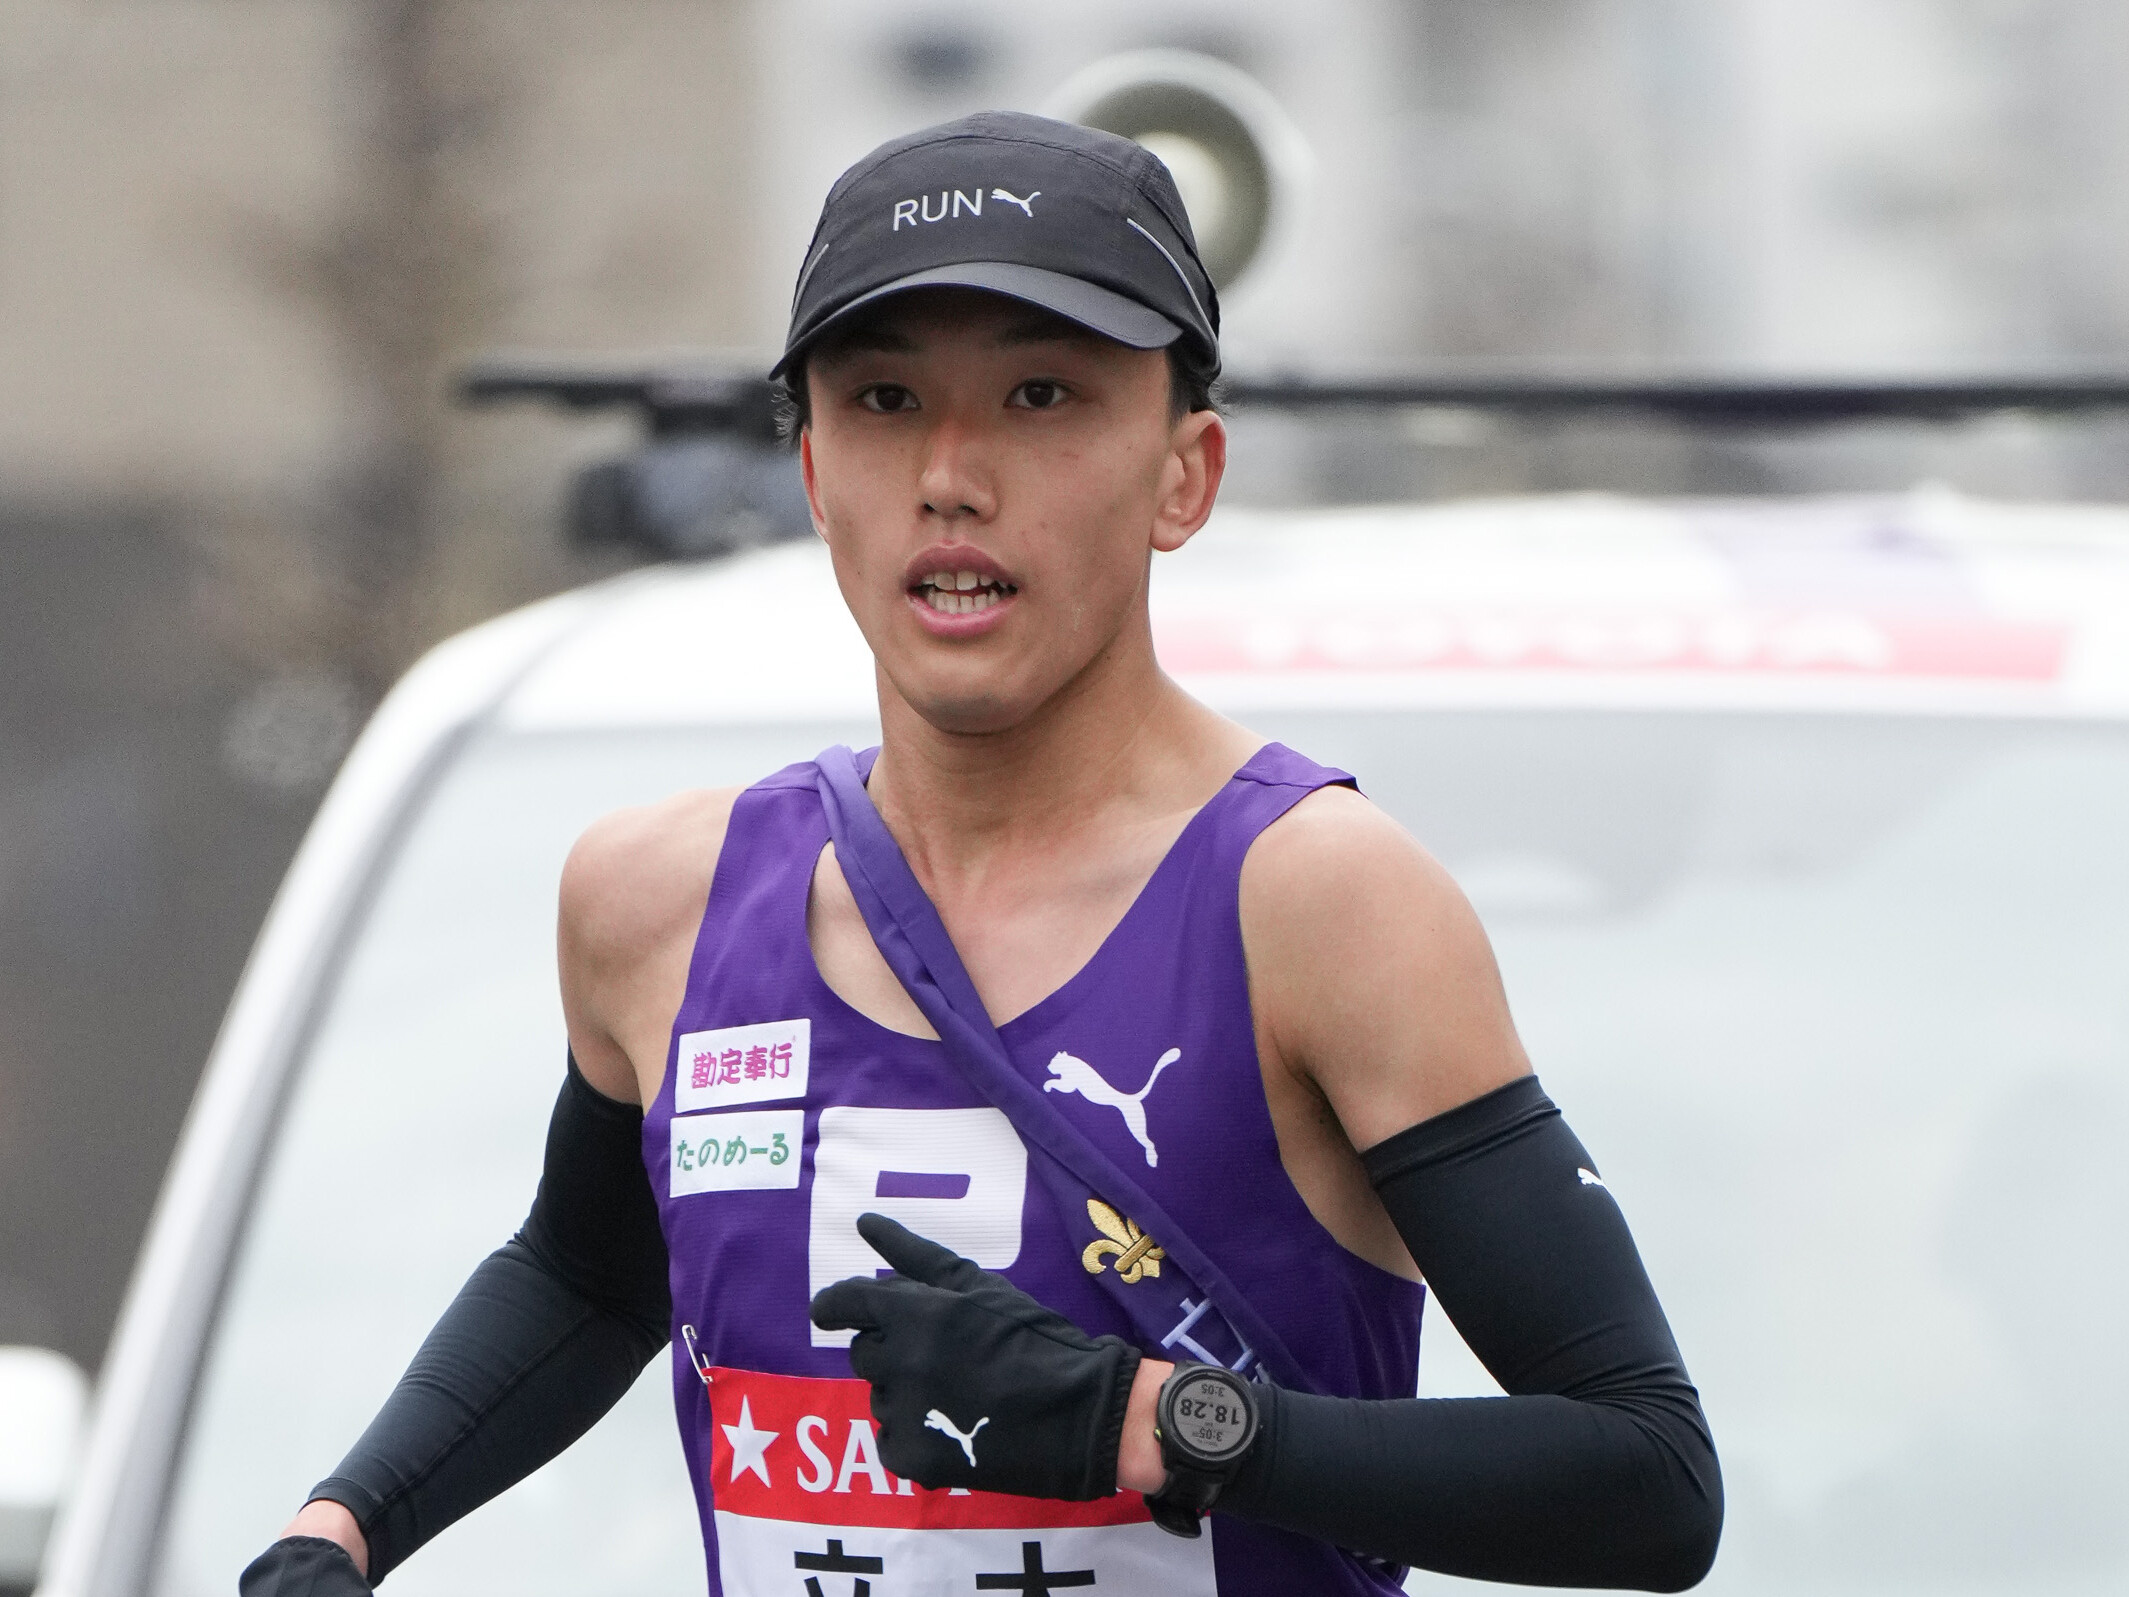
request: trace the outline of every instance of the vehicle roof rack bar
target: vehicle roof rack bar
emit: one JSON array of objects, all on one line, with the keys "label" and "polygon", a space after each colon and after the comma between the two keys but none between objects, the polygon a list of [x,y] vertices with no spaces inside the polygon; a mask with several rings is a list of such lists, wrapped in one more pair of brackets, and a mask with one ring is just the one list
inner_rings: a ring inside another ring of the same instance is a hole
[{"label": "vehicle roof rack bar", "polygon": [[771,441],[777,436],[775,394],[765,375],[739,366],[603,365],[537,356],[495,355],[478,359],[458,373],[453,388],[462,403],[483,404],[522,399],[541,399],[579,412],[624,406],[638,410],[653,435],[697,433],[744,434]]},{"label": "vehicle roof rack bar", "polygon": [[1356,407],[1433,407],[1541,414],[1617,411],[1652,413],[1683,421],[1819,424],[1868,419],[1950,420],[1985,412],[2129,410],[2129,374],[2077,374],[2028,377],[1928,378],[1836,378],[1641,376],[1636,377],[1493,374],[1398,374],[1375,377],[1233,377],[1219,391],[1236,408],[1274,408],[1300,411]]},{"label": "vehicle roof rack bar", "polygon": [[[2129,373],[2086,373],[2015,377],[1819,378],[1407,373],[1375,375],[1227,376],[1218,389],[1223,402],[1240,410],[1271,409],[1301,412],[1359,408],[1443,408],[1543,416],[1620,412],[1639,413],[1691,424],[1820,425],[1869,420],[1949,421],[1991,412],[2055,413],[2129,410]],[[627,406],[640,412],[652,433],[744,433],[769,439],[776,433],[773,389],[757,368],[600,364],[534,356],[492,356],[472,364],[458,376],[456,391],[469,404],[540,398],[578,411]]]}]

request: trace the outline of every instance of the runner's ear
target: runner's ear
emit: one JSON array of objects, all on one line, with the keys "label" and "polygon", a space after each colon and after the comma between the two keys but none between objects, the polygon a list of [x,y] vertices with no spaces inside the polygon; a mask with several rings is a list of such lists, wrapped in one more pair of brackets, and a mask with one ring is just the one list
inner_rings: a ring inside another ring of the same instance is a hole
[{"label": "runner's ear", "polygon": [[967,1292],[982,1283],[986,1273],[971,1261],[875,1212],[859,1216],[856,1225],[861,1236],[898,1274],[931,1286]]}]

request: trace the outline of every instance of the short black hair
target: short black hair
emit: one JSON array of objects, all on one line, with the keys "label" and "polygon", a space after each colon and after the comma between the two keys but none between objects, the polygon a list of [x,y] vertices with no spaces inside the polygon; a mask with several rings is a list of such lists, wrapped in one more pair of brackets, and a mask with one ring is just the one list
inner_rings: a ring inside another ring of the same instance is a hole
[{"label": "short black hair", "polygon": [[[1171,424],[1196,411],[1220,411],[1216,373],[1196,351],[1185,349],[1185,341],[1180,339],[1165,348],[1169,372],[1169,408]],[[779,438],[792,443],[810,423],[810,398],[807,376],[807,360],[794,361],[786,375],[771,382]]]}]

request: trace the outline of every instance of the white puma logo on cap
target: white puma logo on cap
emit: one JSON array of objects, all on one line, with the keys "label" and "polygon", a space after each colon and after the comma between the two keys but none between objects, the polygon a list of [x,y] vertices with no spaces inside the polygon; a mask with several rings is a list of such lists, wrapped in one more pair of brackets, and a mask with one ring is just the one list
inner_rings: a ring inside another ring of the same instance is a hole
[{"label": "white puma logo on cap", "polygon": [[1060,1050],[1047,1065],[1054,1080],[1043,1083],[1045,1092],[1077,1093],[1091,1103],[1111,1107],[1121,1114],[1129,1131],[1144,1150],[1148,1167],[1158,1166],[1157,1150],[1148,1133],[1144,1103],[1164,1069],[1180,1058],[1180,1048],[1171,1048],[1160,1057],[1143,1087],[1134,1094],[1127,1094],[1112,1086],[1086,1062]]},{"label": "white puma logo on cap", "polygon": [[939,1431],[954,1438],[960,1445],[972,1469],[977,1465],[972,1443],[976,1435],[989,1421],[988,1415],[978,1419],[972,1428],[965,1433],[960,1430],[948,1416],[935,1408],[928,1411],[924,1421],[925,1427]]},{"label": "white puma logo on cap", "polygon": [[991,191],[990,197],[1002,200],[1019,208],[1031,219],[1032,215],[1032,200],[1040,195],[1041,191],[1033,191],[1023,199],[1015,196],[1008,191],[994,187]]}]

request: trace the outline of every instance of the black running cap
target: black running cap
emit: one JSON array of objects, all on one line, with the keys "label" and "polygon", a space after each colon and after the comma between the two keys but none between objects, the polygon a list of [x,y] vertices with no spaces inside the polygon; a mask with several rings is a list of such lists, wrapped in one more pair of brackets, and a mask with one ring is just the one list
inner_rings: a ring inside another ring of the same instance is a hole
[{"label": "black running cap", "polygon": [[816,340],[862,307],[889,295],[926,286],[956,286],[988,291],[1033,304],[1133,348],[1163,348],[1183,339],[1186,355],[1210,378],[1219,368],[1217,295],[1201,262],[1184,206],[1166,166],[1145,147],[1113,134],[1023,113],[981,112],[888,142],[845,171],[828,195],[796,287],[786,347],[771,375],[786,377]]}]

